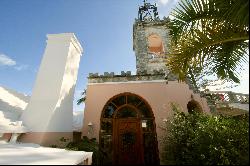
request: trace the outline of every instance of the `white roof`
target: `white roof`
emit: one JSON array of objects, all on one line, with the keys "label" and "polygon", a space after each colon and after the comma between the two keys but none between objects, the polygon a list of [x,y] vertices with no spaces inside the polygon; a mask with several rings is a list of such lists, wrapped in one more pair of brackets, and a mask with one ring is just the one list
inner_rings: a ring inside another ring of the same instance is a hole
[{"label": "white roof", "polygon": [[[25,127],[23,126],[21,121],[19,121],[19,119],[23,111],[26,107],[28,102],[29,102],[30,96],[28,96],[5,87],[0,86],[0,133],[22,133],[30,131]],[[80,131],[82,127],[83,123],[83,111],[79,111],[75,112],[73,110],[73,131]]]},{"label": "white roof", "polygon": [[0,133],[25,133],[29,131],[26,127],[22,125],[22,121],[13,121],[10,119],[6,118],[6,113],[9,117],[11,117],[11,113],[9,113],[7,114],[6,112],[0,111]]},{"label": "white roof", "polygon": [[88,158],[89,165],[91,164],[93,152],[77,151],[69,151],[64,149],[50,148],[46,147],[42,147],[36,144],[28,143],[16,144],[6,143],[2,141],[0,141],[0,165],[75,165],[79,164]]}]

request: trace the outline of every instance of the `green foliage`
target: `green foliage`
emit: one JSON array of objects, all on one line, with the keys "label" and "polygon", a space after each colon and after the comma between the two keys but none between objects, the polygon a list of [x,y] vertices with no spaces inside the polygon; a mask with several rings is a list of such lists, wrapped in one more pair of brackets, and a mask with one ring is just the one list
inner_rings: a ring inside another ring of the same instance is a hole
[{"label": "green foliage", "polygon": [[98,145],[95,139],[93,138],[94,139],[89,139],[89,138],[85,136],[86,137],[83,137],[80,141],[76,142],[70,142],[66,145],[66,149],[71,150],[83,151],[92,152],[97,150]]},{"label": "green foliage", "polygon": [[179,75],[180,79],[184,80],[190,69],[198,68],[201,69],[209,69],[212,73],[216,73],[219,79],[224,80],[230,80],[238,84],[239,82],[237,67],[242,67],[241,63],[246,62],[248,56],[249,24],[249,0],[182,0],[171,14],[173,18],[170,22],[169,27],[171,30],[172,41],[171,42],[171,53],[169,56],[167,64],[172,72]]},{"label": "green foliage", "polygon": [[186,114],[182,112],[179,112],[177,107],[173,105],[173,109],[175,113],[172,119],[166,122],[166,134],[164,137],[164,151],[163,158],[167,164],[173,164],[210,165],[214,164],[219,165],[223,164],[230,165],[249,165],[249,122],[248,117],[237,119],[232,117],[214,116],[210,115],[206,115],[202,113]]},{"label": "green foliage", "polygon": [[99,150],[98,143],[97,143],[95,138],[89,139],[88,137],[84,136],[80,141],[76,142],[70,142],[66,145],[66,149],[70,150],[79,151],[93,152],[92,161],[92,165],[100,165],[100,159],[102,155],[102,154]]},{"label": "green foliage", "polygon": [[77,100],[77,105],[79,105],[85,102],[86,100],[86,89],[84,89],[84,90],[81,94],[81,98]]},{"label": "green foliage", "polygon": [[56,142],[58,143],[51,145],[50,146],[50,147],[55,148],[64,148],[69,140],[68,138],[62,137]]},{"label": "green foliage", "polygon": [[58,148],[58,146],[56,145],[52,145],[49,147],[54,148]]},{"label": "green foliage", "polygon": [[69,141],[69,139],[62,137],[60,139],[61,142],[65,142]]}]

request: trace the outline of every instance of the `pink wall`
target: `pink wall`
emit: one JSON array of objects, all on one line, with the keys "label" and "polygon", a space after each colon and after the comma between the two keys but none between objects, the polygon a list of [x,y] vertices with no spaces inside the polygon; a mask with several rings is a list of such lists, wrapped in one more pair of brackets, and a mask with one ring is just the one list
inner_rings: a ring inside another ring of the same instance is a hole
[{"label": "pink wall", "polygon": [[[200,98],[199,94],[195,94],[189,89],[187,84],[183,83],[179,83],[176,81],[169,81],[167,85],[164,81],[138,82],[118,83],[107,83],[89,84],[87,88],[84,116],[83,124],[82,135],[99,140],[100,119],[102,110],[107,101],[112,97],[116,95],[121,93],[128,92],[133,93],[142,97],[148,102],[152,109],[155,117],[155,121],[158,140],[162,137],[163,132],[160,128],[163,124],[163,119],[169,118],[172,113],[171,108],[170,102],[174,102],[180,105],[185,113],[187,110],[187,104],[191,99],[191,94],[193,94],[194,100],[200,103],[200,104],[203,109],[203,111],[209,113],[209,108],[207,105],[206,99]],[[90,121],[93,125],[93,133],[91,134],[88,133],[88,124]]]},{"label": "pink wall", "polygon": [[7,142],[11,139],[12,133],[4,133],[1,139],[7,141]]},{"label": "pink wall", "polygon": [[72,141],[73,139],[73,132],[39,132],[33,132],[31,133],[26,133],[19,136],[18,141],[25,143],[35,143],[44,146],[58,145],[57,146],[63,145],[63,143],[59,139],[63,137],[69,139],[69,141]]}]

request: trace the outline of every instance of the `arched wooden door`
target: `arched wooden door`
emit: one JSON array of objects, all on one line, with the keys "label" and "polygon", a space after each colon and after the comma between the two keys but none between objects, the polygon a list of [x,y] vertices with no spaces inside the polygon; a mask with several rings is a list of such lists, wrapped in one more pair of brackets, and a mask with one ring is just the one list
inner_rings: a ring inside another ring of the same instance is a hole
[{"label": "arched wooden door", "polygon": [[113,163],[116,164],[132,164],[130,163],[137,164],[143,164],[144,162],[143,157],[143,144],[141,127],[140,120],[138,117],[138,110],[132,106],[130,105],[124,105],[122,108],[118,109],[115,115],[114,122],[114,127],[113,140],[114,150]]},{"label": "arched wooden door", "polygon": [[106,155],[104,158],[104,164],[159,164],[158,147],[157,139],[155,130],[155,126],[154,117],[151,108],[147,103],[147,102],[140,97],[134,94],[128,93],[125,93],[112,97],[106,104],[102,113],[101,121],[99,142],[100,144],[100,148]]}]

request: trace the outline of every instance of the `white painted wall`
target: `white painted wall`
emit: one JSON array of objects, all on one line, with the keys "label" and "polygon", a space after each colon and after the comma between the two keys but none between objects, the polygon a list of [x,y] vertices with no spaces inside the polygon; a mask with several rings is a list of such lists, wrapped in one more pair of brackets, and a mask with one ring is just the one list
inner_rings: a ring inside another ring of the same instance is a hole
[{"label": "white painted wall", "polygon": [[80,44],[73,33],[64,33],[62,34],[53,34],[47,35],[47,45],[45,51],[37,76],[30,101],[23,113],[21,119],[26,126],[34,132],[72,132],[73,100],[78,71],[80,59],[82,52],[82,48]]},{"label": "white painted wall", "polygon": [[26,106],[29,100],[30,96],[24,94],[11,89],[6,87],[4,87],[0,85],[0,110],[7,110],[5,111],[11,110],[15,110],[17,111],[25,109]]},{"label": "white painted wall", "polygon": [[19,119],[28,102],[30,97],[11,89],[4,87],[0,86],[0,139],[3,132],[4,133],[15,133],[17,132],[21,133],[27,131],[28,131],[23,125],[22,127],[22,123]]},{"label": "white painted wall", "polygon": [[[11,89],[4,87],[0,85],[0,114],[4,115],[2,118],[3,118],[7,119],[11,121],[15,121],[19,120],[20,116],[21,116],[22,112],[26,107],[29,100],[30,96],[26,95],[23,94]],[[2,121],[1,116],[0,117],[0,123]]]}]

